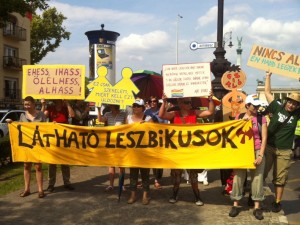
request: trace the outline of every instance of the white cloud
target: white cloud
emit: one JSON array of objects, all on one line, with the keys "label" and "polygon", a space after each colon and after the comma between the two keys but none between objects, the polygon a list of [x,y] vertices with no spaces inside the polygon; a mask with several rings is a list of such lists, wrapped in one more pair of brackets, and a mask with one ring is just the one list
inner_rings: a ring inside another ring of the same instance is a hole
[{"label": "white cloud", "polygon": [[202,16],[197,19],[198,28],[200,28],[207,25],[208,24],[212,22],[216,21],[216,17],[218,9],[217,6],[213,6],[215,7],[210,8],[205,15]]},{"label": "white cloud", "polygon": [[112,24],[116,23],[120,24],[130,24],[130,26],[146,24],[152,22],[156,21],[155,17],[152,15],[144,13],[135,13],[110,9],[96,8],[72,5],[56,2],[54,2],[49,5],[56,7],[62,14],[67,17],[66,25],[74,27],[80,27],[85,26],[86,30],[87,28],[95,26],[95,22],[104,21],[108,24]]}]

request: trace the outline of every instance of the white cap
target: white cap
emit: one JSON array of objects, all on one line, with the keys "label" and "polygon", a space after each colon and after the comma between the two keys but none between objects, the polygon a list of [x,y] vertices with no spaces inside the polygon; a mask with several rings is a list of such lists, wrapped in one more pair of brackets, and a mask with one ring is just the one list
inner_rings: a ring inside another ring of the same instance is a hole
[{"label": "white cap", "polygon": [[262,103],[259,99],[257,94],[252,94],[250,95],[249,95],[246,97],[245,104],[251,104],[255,106],[263,105],[262,104]]},{"label": "white cap", "polygon": [[136,99],[134,103],[133,102],[133,106],[135,104],[142,106],[144,106],[144,100],[142,99]]}]

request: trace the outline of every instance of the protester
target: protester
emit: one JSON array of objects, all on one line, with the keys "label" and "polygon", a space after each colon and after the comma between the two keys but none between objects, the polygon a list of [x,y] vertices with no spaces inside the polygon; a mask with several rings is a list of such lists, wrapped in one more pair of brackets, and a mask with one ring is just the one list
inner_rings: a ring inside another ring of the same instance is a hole
[{"label": "protester", "polygon": [[[149,204],[150,200],[149,194],[150,188],[150,182],[149,177],[150,169],[148,168],[130,168],[130,184],[131,194],[129,200],[126,202],[129,204],[133,204],[136,200],[136,195],[138,179],[139,172],[140,170],[141,178],[142,178],[143,198],[142,203],[145,205]],[[150,116],[146,116],[144,112],[145,108],[145,105],[143,99],[137,98],[135,101],[132,106],[132,115],[128,115],[126,119],[126,124],[139,123],[148,122],[152,122],[152,120]]]},{"label": "protester", "polygon": [[265,91],[265,95],[267,100],[269,104],[268,110],[272,115],[268,129],[268,137],[266,151],[266,161],[264,178],[266,178],[273,165],[273,179],[272,181],[275,187],[275,196],[276,200],[272,204],[272,212],[280,212],[282,208],[281,201],[286,183],[288,178],[288,173],[291,163],[291,161],[293,154],[292,150],[295,129],[298,121],[300,117],[300,95],[297,93],[291,93],[286,99],[285,103],[283,105],[275,100],[271,92],[271,72],[266,72]]},{"label": "protester", "polygon": [[[155,96],[151,96],[148,102],[148,103],[150,107],[144,111],[145,115],[150,116],[155,123],[168,123],[168,120],[164,120],[159,118],[158,116],[159,110],[159,99]],[[162,188],[161,184],[161,180],[163,175],[163,169],[159,168],[153,168],[153,174],[155,178],[154,182],[154,186],[156,189],[160,189]]]},{"label": "protester", "polygon": [[[25,112],[20,115],[19,121],[22,122],[45,122],[46,120],[43,112],[36,110],[36,104],[34,98],[30,96],[26,96],[28,97],[25,97],[23,105],[24,105]],[[21,194],[20,192],[20,197],[25,197],[31,194],[30,189],[31,172],[32,164],[31,162],[24,162],[24,186],[25,186],[24,190]],[[43,189],[43,180],[42,163],[34,163],[35,167],[37,184],[38,186],[38,197],[40,198],[44,198],[45,196]],[[12,120],[7,120],[8,124],[12,122]]]},{"label": "protester", "polygon": [[[69,117],[74,118],[75,114],[69,102],[58,99],[59,100],[54,100],[54,105],[51,106],[46,109],[46,103],[44,99],[41,100],[42,106],[42,110],[47,118],[49,118],[49,122],[52,122],[68,124],[68,119]],[[47,191],[52,192],[54,191],[54,187],[56,182],[56,164],[49,164],[48,171],[48,178],[49,184],[47,190]],[[74,187],[71,185],[70,180],[70,166],[68,165],[61,165],[62,177],[63,175],[64,188],[68,190],[74,190]]]},{"label": "protester", "polygon": [[[267,139],[267,122],[265,116],[258,115],[258,110],[262,102],[259,100],[257,95],[253,94],[246,97],[245,103],[246,113],[240,114],[242,115],[237,115],[235,119],[251,120],[252,124],[252,128],[254,136],[254,148],[255,158],[254,165],[256,168],[250,170],[251,176],[251,197],[254,202],[254,209],[253,214],[256,219],[260,220],[264,219],[262,210],[260,207],[260,202],[264,200],[263,178],[265,162],[264,155]],[[247,169],[234,169],[234,175],[231,195],[230,196],[233,201],[234,201],[233,206],[229,214],[230,217],[236,217],[239,213],[239,202],[243,197],[244,188],[244,184],[247,174]]]},{"label": "protester", "polygon": [[296,126],[294,138],[293,145],[292,149],[294,153],[294,160],[296,160],[300,159],[299,153],[300,141],[300,120],[297,121],[297,126]]},{"label": "protester", "polygon": [[83,126],[88,126],[89,117],[89,113],[90,109],[88,104],[82,100],[76,100],[74,107],[73,106],[74,114],[75,114],[73,118],[72,119],[72,125]]},{"label": "protester", "polygon": [[[201,110],[192,110],[191,98],[178,98],[178,103],[179,111],[166,111],[167,101],[167,97],[164,93],[162,97],[163,102],[160,108],[159,117],[162,119],[173,121],[174,124],[197,124],[197,117],[207,117],[213,114],[215,109],[214,103],[212,99],[213,93],[211,92],[209,99],[209,103],[208,110],[203,111]],[[194,193],[195,197],[195,204],[199,206],[205,205],[200,197],[200,192],[198,188],[198,174],[199,170],[195,169],[189,169],[188,171],[192,189]],[[183,169],[171,169],[171,173],[173,180],[173,194],[169,200],[169,202],[173,204],[177,202],[177,197],[181,180]]]},{"label": "protester", "polygon": [[[120,110],[120,106],[118,105],[108,105],[108,107],[110,111],[105,113],[102,117],[101,113],[101,109],[99,107],[98,110],[98,121],[101,122],[105,123],[108,126],[113,126],[118,125],[125,124],[127,114],[126,113],[126,112]],[[109,171],[108,169],[109,175],[109,182],[110,182],[109,186],[107,186],[105,190],[108,191],[112,191],[114,188],[115,168],[116,167],[109,167]],[[119,176],[124,175],[125,175],[125,168],[119,167]]]}]

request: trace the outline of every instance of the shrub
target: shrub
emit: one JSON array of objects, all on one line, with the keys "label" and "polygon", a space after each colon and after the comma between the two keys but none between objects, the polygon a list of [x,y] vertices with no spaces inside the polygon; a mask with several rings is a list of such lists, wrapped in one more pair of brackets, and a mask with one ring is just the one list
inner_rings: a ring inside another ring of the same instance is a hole
[{"label": "shrub", "polygon": [[7,136],[0,139],[0,167],[1,167],[10,163],[11,163],[11,148],[9,136]]}]

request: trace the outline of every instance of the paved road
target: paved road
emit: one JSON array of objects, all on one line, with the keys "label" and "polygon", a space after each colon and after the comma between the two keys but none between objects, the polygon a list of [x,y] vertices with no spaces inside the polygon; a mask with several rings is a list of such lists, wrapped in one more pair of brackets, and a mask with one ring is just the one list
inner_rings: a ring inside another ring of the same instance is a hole
[{"label": "paved road", "polygon": [[[104,190],[107,184],[107,168],[97,167],[81,167],[73,166],[71,172],[72,180],[76,189],[75,191],[65,191],[62,185],[61,175],[58,174],[57,186],[54,193],[48,193],[44,199],[38,199],[37,193],[33,193],[24,199],[18,196],[21,190],[7,195],[0,198],[0,225],[30,225],[34,224],[45,225],[109,225],[122,224],[155,225],[159,224],[168,225],[191,225],[198,224],[217,225],[232,224],[236,225],[243,224],[263,224],[284,225],[288,223],[282,211],[281,213],[264,212],[265,219],[261,221],[256,220],[252,214],[253,210],[247,206],[247,199],[242,201],[243,207],[239,216],[235,218],[231,218],[227,215],[231,207],[231,202],[229,198],[220,194],[221,191],[219,177],[219,170],[210,170],[208,173],[210,185],[205,187],[200,183],[201,193],[205,205],[201,207],[197,206],[193,203],[193,195],[190,186],[183,181],[179,195],[179,201],[173,205],[168,202],[172,187],[169,175],[170,171],[165,169],[163,181],[164,185],[163,190],[154,190],[152,184],[151,189],[151,201],[149,205],[145,206],[141,203],[142,193],[139,189],[139,199],[134,205],[127,205],[127,200],[129,196],[129,191],[125,191],[121,196],[121,200],[118,204],[116,190],[111,193],[106,193]],[[266,192],[267,197],[265,203],[266,207],[269,207],[274,198],[269,189],[267,187]],[[36,186],[32,186],[31,192],[36,192]],[[127,175],[125,181],[125,185],[129,183]],[[48,186],[45,181],[44,187]]]},{"label": "paved road", "polygon": [[300,225],[300,160],[294,162],[290,168],[289,175],[289,181],[286,187],[284,192],[282,204],[283,204],[283,209],[288,220],[290,225]]}]

